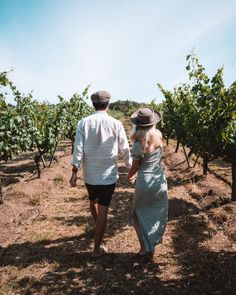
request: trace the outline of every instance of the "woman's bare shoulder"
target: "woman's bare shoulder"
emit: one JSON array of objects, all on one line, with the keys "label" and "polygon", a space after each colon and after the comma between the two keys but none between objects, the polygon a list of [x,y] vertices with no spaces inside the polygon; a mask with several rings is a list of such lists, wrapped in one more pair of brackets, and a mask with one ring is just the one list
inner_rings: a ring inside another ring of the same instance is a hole
[{"label": "woman's bare shoulder", "polygon": [[163,145],[162,134],[160,130],[158,129],[156,129],[156,136],[157,134],[156,139],[156,145],[162,147]]},{"label": "woman's bare shoulder", "polygon": [[158,129],[156,129],[157,136],[161,139],[162,139],[162,134],[160,130]]}]

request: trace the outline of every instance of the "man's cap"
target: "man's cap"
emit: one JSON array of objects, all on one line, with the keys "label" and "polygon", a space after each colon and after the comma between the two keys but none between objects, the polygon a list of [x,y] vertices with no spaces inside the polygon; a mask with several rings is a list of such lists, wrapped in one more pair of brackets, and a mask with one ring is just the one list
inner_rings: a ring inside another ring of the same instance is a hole
[{"label": "man's cap", "polygon": [[111,99],[111,95],[106,91],[98,91],[96,92],[91,95],[91,99],[93,103],[103,103],[107,102]]}]

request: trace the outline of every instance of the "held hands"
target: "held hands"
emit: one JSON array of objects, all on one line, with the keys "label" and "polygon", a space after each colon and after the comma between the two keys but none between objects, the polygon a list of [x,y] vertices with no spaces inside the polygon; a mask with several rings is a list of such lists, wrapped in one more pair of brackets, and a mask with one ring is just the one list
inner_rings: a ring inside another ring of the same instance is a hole
[{"label": "held hands", "polygon": [[72,172],[72,175],[70,180],[70,184],[72,187],[76,187],[77,175],[77,173],[76,172]]},{"label": "held hands", "polygon": [[129,184],[134,184],[136,180],[136,175],[139,167],[140,161],[141,160],[133,160],[132,165],[128,173],[128,180]]},{"label": "held hands", "polygon": [[129,185],[130,184],[134,184],[136,180],[136,176],[134,175],[128,178]]}]

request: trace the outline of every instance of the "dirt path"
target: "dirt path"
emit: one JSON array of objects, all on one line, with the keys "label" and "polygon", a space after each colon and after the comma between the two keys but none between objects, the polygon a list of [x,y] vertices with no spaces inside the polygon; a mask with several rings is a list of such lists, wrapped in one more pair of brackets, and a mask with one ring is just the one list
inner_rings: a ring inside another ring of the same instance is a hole
[{"label": "dirt path", "polygon": [[0,207],[1,232],[0,295],[31,294],[218,294],[234,294],[236,285],[235,267],[236,263],[235,250],[235,204],[228,204],[214,209],[216,200],[222,200],[222,194],[230,194],[230,187],[211,176],[193,183],[199,173],[199,166],[193,171],[187,171],[181,152],[174,154],[174,147],[165,147],[164,163],[169,186],[169,219],[162,245],[157,247],[154,264],[146,264],[132,260],[132,254],[138,250],[138,245],[131,221],[133,186],[128,185],[126,179],[126,170],[121,162],[119,163],[120,177],[110,211],[105,241],[110,253],[96,261],[91,260],[90,255],[93,239],[93,223],[89,214],[86,190],[80,177],[77,188],[71,188],[68,183],[71,169],[70,162],[70,155],[63,156],[58,164],[44,171],[42,180],[27,178],[7,189],[5,204]]}]

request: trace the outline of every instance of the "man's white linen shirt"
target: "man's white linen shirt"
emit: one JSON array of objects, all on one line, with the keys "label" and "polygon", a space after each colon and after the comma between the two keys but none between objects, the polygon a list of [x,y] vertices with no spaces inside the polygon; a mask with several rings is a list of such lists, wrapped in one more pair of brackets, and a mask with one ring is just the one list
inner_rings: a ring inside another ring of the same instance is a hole
[{"label": "man's white linen shirt", "polygon": [[130,151],[128,141],[122,123],[116,119],[108,115],[106,111],[96,111],[95,113],[79,121],[76,134],[72,161],[72,165],[78,168],[80,167],[82,162],[84,182],[93,185],[107,185],[115,183],[118,178],[118,172],[117,161],[118,153],[120,153],[123,158],[127,168],[131,167],[132,160],[130,156]]}]

